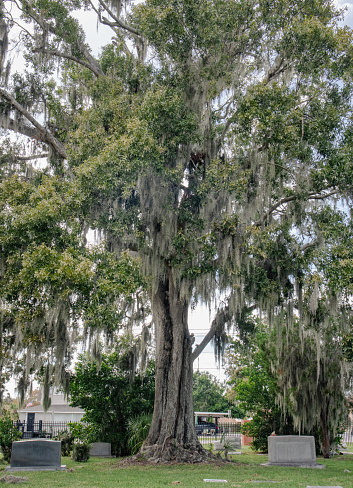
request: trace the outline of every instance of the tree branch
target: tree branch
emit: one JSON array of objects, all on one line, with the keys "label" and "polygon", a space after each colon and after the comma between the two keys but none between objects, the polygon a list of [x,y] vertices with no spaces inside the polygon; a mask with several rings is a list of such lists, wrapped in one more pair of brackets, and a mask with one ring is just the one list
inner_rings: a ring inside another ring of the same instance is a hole
[{"label": "tree branch", "polygon": [[289,67],[290,67],[290,63],[289,62],[285,63],[285,58],[282,56],[277,56],[274,66],[272,66],[269,70],[267,75],[267,79],[264,81],[267,83],[271,81],[272,79],[276,77],[282,73]]},{"label": "tree branch", "polygon": [[194,362],[209,343],[215,335],[216,333],[221,331],[226,323],[231,320],[231,315],[229,311],[229,307],[227,305],[225,308],[218,310],[214,319],[213,320],[209,331],[199,345],[197,345],[192,353],[192,361]]},{"label": "tree branch", "polygon": [[53,56],[60,57],[66,59],[71,60],[79,64],[93,72],[97,77],[104,75],[101,69],[101,68],[97,66],[97,63],[93,64],[93,65],[87,61],[78,58],[72,55],[55,50],[47,50],[40,48],[36,48],[32,50],[34,53],[39,52]]},{"label": "tree branch", "polygon": [[[263,216],[263,217],[253,224],[257,227],[258,226],[259,226],[269,219],[269,218],[273,213],[276,210],[283,205],[298,199],[298,195],[292,195],[292,196],[284,198],[280,200],[269,208],[269,209]],[[308,200],[322,200],[327,198],[337,193],[337,191],[335,190],[330,192],[323,195],[319,195],[315,193],[310,193],[307,199]]]},{"label": "tree branch", "polygon": [[49,153],[44,153],[40,154],[36,154],[28,156],[16,156],[16,160],[17,159],[21,161],[29,161],[35,159],[40,159],[49,157]]},{"label": "tree branch", "polygon": [[[27,131],[26,135],[30,137],[35,137],[47,144],[51,146],[62,158],[66,159],[67,156],[65,148],[62,142],[56,139],[53,134],[38,122],[23,106],[16,101],[14,97],[5,91],[4,89],[0,88],[0,96],[5,100],[16,110],[22,115],[34,126],[36,130],[34,135],[30,127],[28,127],[29,131],[23,123],[22,129]],[[16,123],[12,120],[12,125],[11,130],[18,130],[16,127]]]},{"label": "tree branch", "polygon": [[139,37],[141,37],[141,35],[139,31],[121,21],[112,11],[104,1],[105,0],[98,0],[100,5],[101,5],[104,9],[114,21],[115,22],[110,22],[109,20],[104,17],[100,17],[100,22],[111,27],[118,27],[128,31],[129,32]]},{"label": "tree branch", "polygon": [[[45,21],[43,17],[37,15],[31,6],[30,2],[26,1],[22,1],[21,3],[26,5],[26,15],[30,16],[43,30],[45,32],[50,32],[50,33],[60,37],[71,46],[71,42],[65,40],[65,37],[58,33],[54,25],[50,23]],[[90,66],[92,71],[94,71],[92,68],[94,68],[100,76],[104,74],[99,64],[95,58],[91,55],[86,45],[77,36],[75,46],[77,49],[83,56],[86,59]]]}]

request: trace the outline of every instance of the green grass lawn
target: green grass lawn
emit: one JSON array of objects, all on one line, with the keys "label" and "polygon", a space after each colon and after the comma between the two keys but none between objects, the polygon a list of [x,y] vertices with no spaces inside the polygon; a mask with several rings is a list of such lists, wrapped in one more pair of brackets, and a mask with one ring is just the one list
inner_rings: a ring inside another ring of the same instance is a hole
[{"label": "green grass lawn", "polygon": [[[232,457],[234,462],[220,465],[166,465],[160,466],[132,465],[121,465],[119,459],[92,458],[86,463],[75,463],[69,458],[62,458],[62,463],[71,468],[66,471],[46,472],[15,472],[7,473],[19,476],[28,476],[29,481],[21,486],[31,486],[37,488],[123,488],[128,487],[155,488],[169,486],[173,486],[175,481],[186,487],[199,487],[222,486],[222,483],[206,483],[202,479],[227,479],[227,486],[242,488],[259,487],[267,487],[296,488],[310,486],[341,486],[345,488],[353,488],[353,455],[336,456],[327,460],[318,457],[318,462],[326,465],[326,469],[311,469],[261,466],[267,459],[266,455],[258,455],[244,448],[243,454]],[[0,470],[4,470],[6,465],[0,463]],[[276,480],[276,484],[267,482]],[[0,477],[5,473],[0,471]]]}]

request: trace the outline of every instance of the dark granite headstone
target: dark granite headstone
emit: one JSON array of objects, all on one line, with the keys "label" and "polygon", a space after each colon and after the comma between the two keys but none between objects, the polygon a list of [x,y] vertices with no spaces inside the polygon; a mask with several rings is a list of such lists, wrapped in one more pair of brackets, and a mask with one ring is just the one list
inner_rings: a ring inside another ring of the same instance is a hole
[{"label": "dark granite headstone", "polygon": [[15,441],[12,445],[11,466],[6,468],[6,471],[18,471],[41,470],[58,470],[65,469],[65,466],[61,466],[61,442],[45,439],[27,439],[29,440]]},{"label": "dark granite headstone", "polygon": [[91,443],[90,456],[93,457],[113,457],[111,454],[111,443],[101,442],[93,442],[95,443]]}]

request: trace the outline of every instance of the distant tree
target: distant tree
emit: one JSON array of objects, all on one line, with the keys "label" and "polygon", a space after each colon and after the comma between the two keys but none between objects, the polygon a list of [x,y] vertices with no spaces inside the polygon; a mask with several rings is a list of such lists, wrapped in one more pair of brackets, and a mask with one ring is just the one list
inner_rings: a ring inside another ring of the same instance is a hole
[{"label": "distant tree", "polygon": [[116,454],[125,455],[129,453],[127,428],[129,420],[141,414],[151,414],[153,410],[154,398],[154,379],[155,375],[153,363],[149,363],[144,376],[137,373],[131,374],[131,355],[128,350],[122,351],[117,348],[112,354],[103,354],[100,365],[95,361],[86,356],[81,355],[75,367],[74,373],[70,378],[70,405],[79,406],[86,411],[82,420],[91,424],[100,441],[111,442],[113,450]]},{"label": "distant tree", "polygon": [[195,411],[212,412],[228,412],[230,409],[233,417],[239,418],[243,416],[243,412],[228,399],[226,395],[226,387],[219,382],[216,377],[208,372],[202,372],[196,371],[193,375],[193,391],[194,407]]},{"label": "distant tree", "polygon": [[18,411],[19,409],[19,404],[18,400],[11,397],[9,393],[7,393],[7,396],[3,399],[2,412],[4,414],[8,414],[13,420],[17,420],[19,417]]},{"label": "distant tree", "polygon": [[288,331],[286,328],[258,333],[250,348],[245,353],[235,343],[228,356],[228,371],[235,398],[252,418],[243,429],[254,438],[253,445],[256,450],[267,451],[267,437],[273,430],[277,434],[290,434],[297,433],[315,435],[317,443],[325,457],[330,457],[330,451],[337,441],[342,423],[345,417],[346,405],[345,395],[352,376],[352,368],[344,356],[344,345],[337,330],[333,326],[331,332],[319,330],[314,333],[312,329],[305,330],[296,320]]},{"label": "distant tree", "polygon": [[227,370],[229,377],[229,384],[233,391],[234,398],[240,406],[252,419],[242,426],[242,432],[253,438],[252,448],[257,451],[267,452],[268,447],[267,438],[273,431],[278,435],[292,434],[297,433],[294,429],[292,419],[288,412],[284,413],[276,401],[278,389],[276,376],[272,373],[270,359],[268,352],[268,335],[258,333],[247,350],[240,348],[238,343],[229,344],[227,359]]},{"label": "distant tree", "polygon": [[277,339],[281,344],[276,350],[272,347],[268,353],[270,357],[272,375],[276,380],[276,400],[279,405],[292,416],[294,426],[298,432],[305,433],[316,432],[324,458],[329,458],[331,450],[340,438],[339,434],[346,416],[347,408],[346,398],[353,374],[352,364],[347,361],[345,354],[345,340],[333,322],[330,330],[320,328],[308,330],[296,321],[290,330],[277,330]]}]

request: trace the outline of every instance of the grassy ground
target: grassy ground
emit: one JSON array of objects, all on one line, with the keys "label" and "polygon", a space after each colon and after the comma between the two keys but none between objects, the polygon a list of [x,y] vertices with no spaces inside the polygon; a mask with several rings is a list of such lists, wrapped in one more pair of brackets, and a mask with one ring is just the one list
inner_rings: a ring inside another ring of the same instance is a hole
[{"label": "grassy ground", "polygon": [[[187,465],[155,466],[121,464],[121,460],[115,459],[92,458],[86,463],[75,463],[69,458],[62,458],[62,463],[67,465],[68,471],[46,472],[12,472],[6,474],[13,474],[17,476],[28,476],[29,481],[21,486],[29,486],[37,488],[114,488],[133,488],[137,487],[146,488],[155,488],[176,485],[181,485],[192,488],[216,486],[223,485],[219,483],[205,483],[203,479],[222,479],[227,480],[227,486],[242,488],[258,487],[305,488],[309,486],[340,486],[344,488],[353,488],[353,455],[336,456],[327,460],[318,457],[318,462],[326,465],[326,469],[310,469],[262,466],[261,463],[267,462],[267,456],[254,454],[245,447],[241,455],[233,456],[233,462],[219,465]],[[5,464],[0,464],[0,479],[4,472]]]}]

